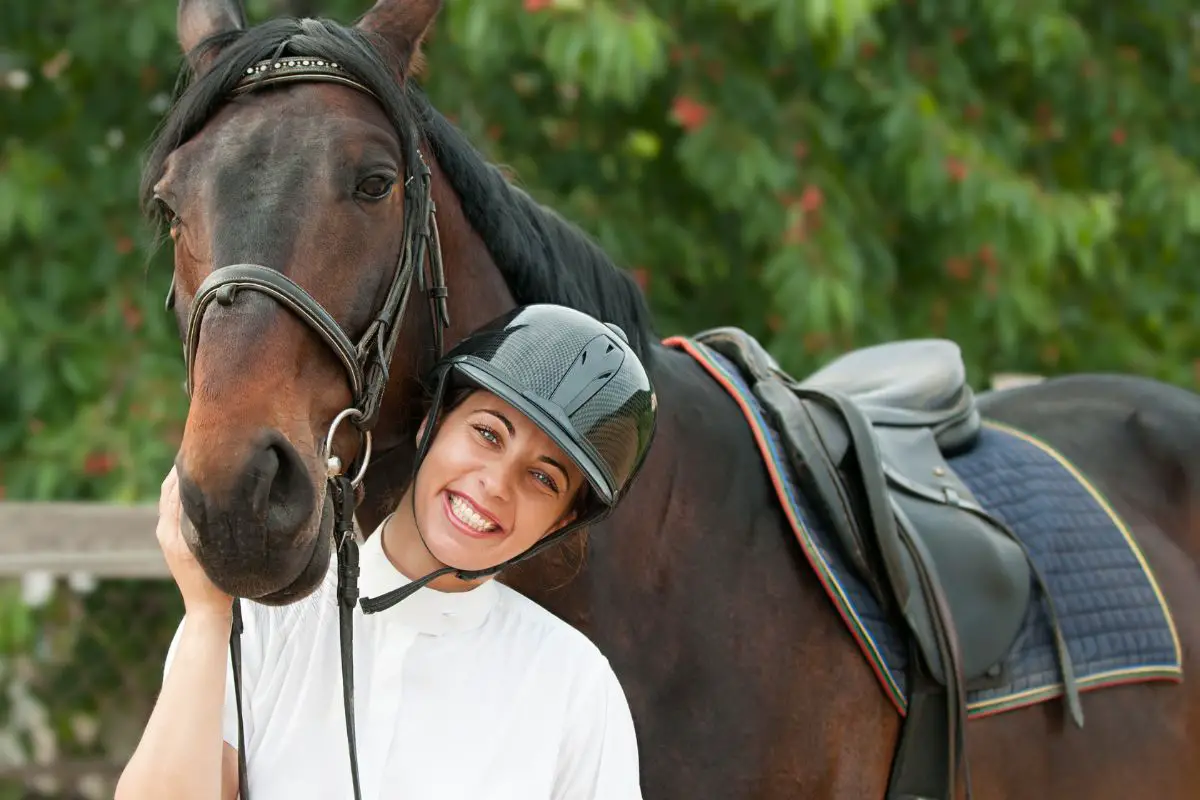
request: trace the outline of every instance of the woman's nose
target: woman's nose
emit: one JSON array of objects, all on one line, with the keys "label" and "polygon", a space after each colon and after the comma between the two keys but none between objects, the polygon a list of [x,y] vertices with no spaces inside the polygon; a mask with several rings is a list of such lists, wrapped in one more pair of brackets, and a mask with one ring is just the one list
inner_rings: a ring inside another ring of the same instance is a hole
[{"label": "woman's nose", "polygon": [[513,482],[512,467],[503,462],[496,462],[483,467],[478,474],[481,490],[489,500],[507,501],[511,495]]}]

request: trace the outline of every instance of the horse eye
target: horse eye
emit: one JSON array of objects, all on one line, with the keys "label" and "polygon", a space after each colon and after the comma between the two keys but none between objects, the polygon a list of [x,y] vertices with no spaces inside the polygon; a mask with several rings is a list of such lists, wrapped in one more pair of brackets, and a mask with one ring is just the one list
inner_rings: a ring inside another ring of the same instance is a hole
[{"label": "horse eye", "polygon": [[174,224],[177,219],[177,215],[173,208],[164,200],[157,196],[154,201],[158,211],[162,216],[165,221],[169,224]]},{"label": "horse eye", "polygon": [[383,175],[373,175],[366,178],[360,182],[357,188],[357,192],[363,196],[372,199],[383,199],[389,195],[394,185],[394,180],[392,177]]}]

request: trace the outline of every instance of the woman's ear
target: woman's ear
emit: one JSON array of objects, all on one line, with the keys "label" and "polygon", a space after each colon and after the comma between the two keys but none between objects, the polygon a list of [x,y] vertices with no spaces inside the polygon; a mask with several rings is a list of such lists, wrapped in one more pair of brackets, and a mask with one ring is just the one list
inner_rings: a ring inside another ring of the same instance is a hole
[{"label": "woman's ear", "polygon": [[578,512],[573,508],[566,513],[553,525],[546,532],[541,538],[545,538],[555,533],[576,520],[578,516]]},{"label": "woman's ear", "polygon": [[414,444],[419,446],[425,430],[429,422],[429,415],[427,414],[419,426],[415,435]]}]

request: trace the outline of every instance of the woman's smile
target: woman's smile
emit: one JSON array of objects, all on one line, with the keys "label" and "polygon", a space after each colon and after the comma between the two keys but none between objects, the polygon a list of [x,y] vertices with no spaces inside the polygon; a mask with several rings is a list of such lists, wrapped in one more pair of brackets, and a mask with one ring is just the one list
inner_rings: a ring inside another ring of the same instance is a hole
[{"label": "woman's smile", "polygon": [[443,506],[448,519],[460,530],[466,534],[475,538],[492,537],[503,534],[505,532],[492,515],[465,495],[446,489],[443,493]]}]

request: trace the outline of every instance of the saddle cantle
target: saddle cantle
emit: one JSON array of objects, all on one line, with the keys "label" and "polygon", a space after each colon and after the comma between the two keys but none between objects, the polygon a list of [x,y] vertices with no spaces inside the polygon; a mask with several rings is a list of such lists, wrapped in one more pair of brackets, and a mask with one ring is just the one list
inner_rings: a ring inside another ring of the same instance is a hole
[{"label": "saddle cantle", "polygon": [[[849,561],[881,605],[905,621],[915,652],[911,660],[913,693],[893,768],[888,797],[952,797],[965,719],[966,692],[1004,682],[1003,666],[1030,607],[1034,578],[1040,580],[1022,546],[1005,525],[987,513],[946,462],[946,457],[972,448],[982,425],[957,344],[942,339],[908,340],[849,352],[802,381],[789,377],[759,343],[739,328],[723,327],[702,332],[694,338],[729,359],[742,372],[779,433],[798,482],[811,495]],[[1072,715],[1082,724],[1065,641],[1058,635],[1059,654]]]}]

